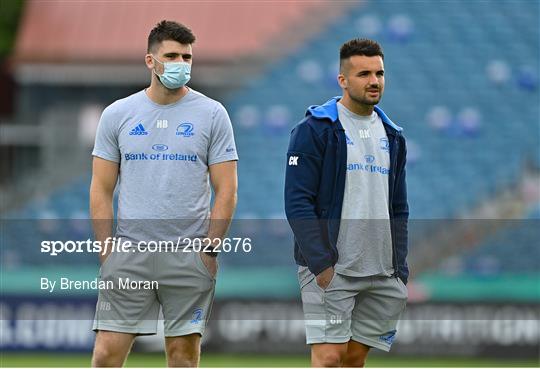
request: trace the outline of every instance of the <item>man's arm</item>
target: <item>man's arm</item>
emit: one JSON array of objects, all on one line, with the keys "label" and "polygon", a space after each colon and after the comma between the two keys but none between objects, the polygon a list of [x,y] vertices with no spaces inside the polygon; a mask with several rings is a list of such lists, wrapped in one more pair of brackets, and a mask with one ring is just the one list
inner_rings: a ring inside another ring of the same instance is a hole
[{"label": "man's arm", "polygon": [[238,185],[237,176],[237,161],[226,161],[209,166],[210,181],[215,194],[214,201],[214,205],[211,211],[209,230],[207,237],[212,240],[216,238],[222,239],[226,234],[230,225],[237,203],[237,189]]},{"label": "man's arm", "polygon": [[393,212],[392,223],[393,223],[395,239],[395,247],[397,255],[399,272],[399,276],[405,284],[407,284],[409,273],[408,265],[406,260],[408,252],[408,227],[409,209],[407,196],[406,173],[406,156],[407,152],[406,147],[405,140],[403,140],[403,148],[401,162],[396,180],[396,185],[392,208]]},{"label": "man's arm", "polygon": [[[93,162],[93,167],[92,178],[90,188],[90,213],[93,225],[96,241],[100,241],[102,246],[108,237],[112,237],[113,215],[113,196],[118,177],[119,165],[118,163],[106,160],[98,157],[94,157]],[[101,252],[99,256],[101,264],[103,263],[112,249],[109,248],[104,256]]]},{"label": "man's arm", "polygon": [[329,277],[333,276],[333,263],[331,251],[324,241],[320,227],[320,220],[316,210],[316,202],[322,171],[324,144],[304,121],[292,130],[287,156],[284,196],[285,200],[285,212],[297,243],[310,271],[317,276],[323,274],[317,279],[324,287],[329,281]]}]

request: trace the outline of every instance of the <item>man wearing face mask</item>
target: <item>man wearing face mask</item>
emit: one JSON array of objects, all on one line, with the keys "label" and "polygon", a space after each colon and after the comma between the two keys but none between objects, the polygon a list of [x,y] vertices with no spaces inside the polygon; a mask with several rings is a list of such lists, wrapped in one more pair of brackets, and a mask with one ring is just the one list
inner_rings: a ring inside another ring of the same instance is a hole
[{"label": "man wearing face mask", "polygon": [[[166,353],[169,366],[198,366],[200,353],[200,343],[212,305],[217,269],[217,246],[226,233],[236,205],[237,177],[237,157],[231,122],[225,109],[221,104],[186,86],[191,76],[193,33],[184,25],[170,21],[162,21],[150,32],[145,63],[151,74],[150,87],[113,103],[104,110],[98,127],[93,154],[93,171],[90,192],[90,208],[96,240],[103,243],[112,236],[134,245],[126,252],[107,250],[101,257],[100,280],[114,284],[114,288],[100,289],[94,323],[96,338],[92,361],[93,366],[122,366],[137,335],[156,334],[159,310],[163,313]],[[113,233],[113,194],[116,187],[118,194],[117,224]],[[201,240],[205,252],[198,252],[194,240]],[[163,249],[150,248],[151,242],[162,242]],[[138,283],[138,288],[127,288],[127,280]],[[214,205],[210,207],[211,188],[214,190]]]}]

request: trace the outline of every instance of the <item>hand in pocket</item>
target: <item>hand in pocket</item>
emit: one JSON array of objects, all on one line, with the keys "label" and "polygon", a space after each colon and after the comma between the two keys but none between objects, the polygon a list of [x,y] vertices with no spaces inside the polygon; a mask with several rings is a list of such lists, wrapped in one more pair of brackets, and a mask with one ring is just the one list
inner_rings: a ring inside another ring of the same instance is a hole
[{"label": "hand in pocket", "polygon": [[317,284],[320,288],[324,290],[328,287],[334,276],[334,269],[333,267],[329,267],[323,271],[316,276],[316,280]]}]

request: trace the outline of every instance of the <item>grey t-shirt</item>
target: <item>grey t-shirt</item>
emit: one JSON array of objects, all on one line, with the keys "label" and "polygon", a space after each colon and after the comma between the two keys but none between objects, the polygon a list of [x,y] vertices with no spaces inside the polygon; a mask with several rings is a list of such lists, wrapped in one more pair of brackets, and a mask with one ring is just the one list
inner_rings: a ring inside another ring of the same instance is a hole
[{"label": "grey t-shirt", "polygon": [[335,271],[345,275],[359,277],[377,275],[385,275],[389,276],[393,274],[392,253],[392,245],[388,206],[389,202],[389,182],[390,162],[387,136],[382,121],[375,111],[369,116],[360,116],[350,111],[339,102],[338,109],[339,118],[345,130],[347,145],[347,165],[345,189],[337,246],[339,254],[339,259]]},{"label": "grey t-shirt", "polygon": [[118,204],[116,236],[133,242],[155,240],[175,240],[179,237],[184,238],[203,237],[207,236],[211,193],[209,178],[209,165],[238,159],[231,122],[225,108],[218,102],[190,89],[188,93],[177,102],[167,105],[160,105],[151,101],[144,90],[113,103],[104,110],[100,120],[92,155],[120,164],[118,184]]}]

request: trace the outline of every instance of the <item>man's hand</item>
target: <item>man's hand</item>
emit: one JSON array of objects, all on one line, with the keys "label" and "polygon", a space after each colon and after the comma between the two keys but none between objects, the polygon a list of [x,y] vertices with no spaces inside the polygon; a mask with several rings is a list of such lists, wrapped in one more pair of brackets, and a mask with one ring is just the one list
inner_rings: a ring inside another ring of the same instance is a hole
[{"label": "man's hand", "polygon": [[215,278],[217,274],[217,270],[218,266],[217,261],[217,257],[213,257],[208,255],[203,252],[200,252],[200,257],[204,265],[205,266],[212,277]]},{"label": "man's hand", "polygon": [[333,267],[329,267],[323,271],[316,276],[316,281],[319,287],[324,290],[327,288],[334,276],[334,269]]},{"label": "man's hand", "polygon": [[104,255],[101,253],[99,253],[99,260],[101,265],[103,265],[106,260],[110,255],[110,252],[109,252],[105,255]]}]

